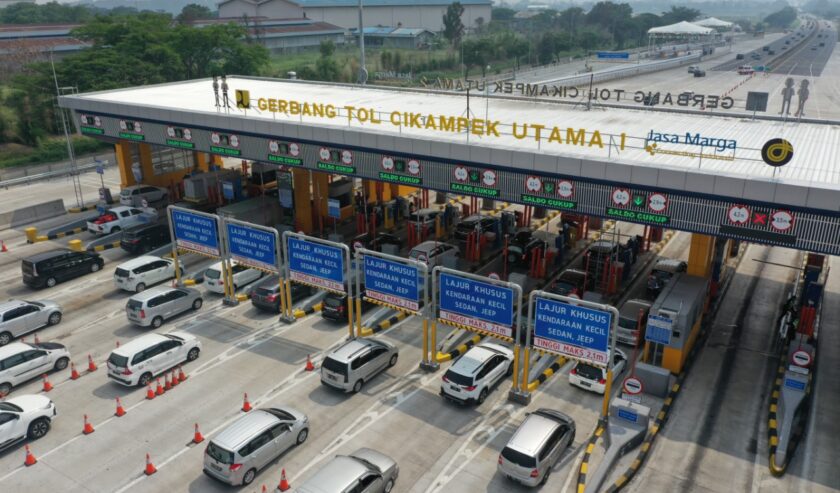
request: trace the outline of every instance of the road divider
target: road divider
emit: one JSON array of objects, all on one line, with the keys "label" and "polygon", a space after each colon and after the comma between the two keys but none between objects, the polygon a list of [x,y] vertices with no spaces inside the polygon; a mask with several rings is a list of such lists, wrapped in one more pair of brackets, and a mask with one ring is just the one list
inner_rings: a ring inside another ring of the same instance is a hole
[{"label": "road divider", "polygon": [[63,231],[53,233],[46,235],[38,235],[38,230],[34,227],[29,227],[24,230],[28,244],[64,238],[65,237],[77,234],[86,231],[86,227],[77,227]]},{"label": "road divider", "polygon": [[483,339],[483,335],[474,335],[466,342],[458,346],[454,349],[445,353],[438,350],[436,357],[436,362],[446,362],[454,359],[465,353]]}]

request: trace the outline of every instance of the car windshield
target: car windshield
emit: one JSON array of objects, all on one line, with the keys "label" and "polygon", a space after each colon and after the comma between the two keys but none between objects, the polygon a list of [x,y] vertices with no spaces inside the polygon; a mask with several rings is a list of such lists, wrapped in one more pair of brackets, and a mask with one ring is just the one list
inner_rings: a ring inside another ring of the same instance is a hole
[{"label": "car windshield", "polygon": [[128,361],[128,357],[113,353],[109,356],[108,361],[109,363],[116,367],[124,368],[127,367]]},{"label": "car windshield", "polygon": [[220,447],[211,441],[208,445],[206,449],[206,454],[218,462],[225,464],[232,464],[234,456],[233,452],[224,449]]},{"label": "car windshield", "polygon": [[551,288],[552,292],[559,294],[565,294],[570,292],[577,288],[576,286],[567,282],[559,281]]},{"label": "car windshield", "polygon": [[428,256],[426,252],[419,250],[412,250],[408,256],[412,259],[419,259],[421,255],[425,257],[427,257]]},{"label": "car windshield", "polygon": [[534,457],[527,455],[508,447],[506,447],[502,450],[501,454],[506,460],[522,467],[528,468],[532,468],[536,467],[536,460]]},{"label": "car windshield", "polygon": [[449,369],[444,376],[447,380],[453,383],[463,386],[471,386],[473,383],[473,378],[470,376],[466,376]]},{"label": "car windshield", "polygon": [[5,411],[10,411],[19,413],[23,411],[22,408],[19,407],[11,403],[7,402],[0,402],[0,410]]},{"label": "car windshield", "polygon": [[23,273],[28,274],[32,274],[34,271],[34,266],[32,262],[24,260],[23,262],[22,260],[22,269]]},{"label": "car windshield", "polygon": [[45,306],[44,304],[36,301],[26,301],[26,303],[42,308]]},{"label": "car windshield", "polygon": [[204,274],[204,276],[210,279],[219,279],[221,275],[221,272],[217,270],[213,269],[207,269]]},{"label": "car windshield", "polygon": [[626,329],[633,330],[637,329],[637,320],[632,318],[620,317],[619,320],[619,326]]},{"label": "car windshield", "polygon": [[587,379],[592,380],[600,380],[603,376],[603,370],[600,368],[592,366],[587,364],[579,363],[576,367],[577,374]]},{"label": "car windshield", "polygon": [[121,268],[117,268],[115,271],[115,276],[117,277],[121,277],[126,278],[130,276],[130,272],[128,270]]},{"label": "car windshield", "polygon": [[254,289],[254,293],[259,296],[269,296],[275,293],[275,288],[266,287],[258,287]]},{"label": "car windshield", "polygon": [[344,302],[343,300],[344,296],[332,295],[328,295],[324,300],[324,304],[332,308],[337,308],[343,306]]},{"label": "car windshield", "polygon": [[127,189],[123,189],[120,194],[122,196],[127,197],[131,195],[132,191],[133,190]]},{"label": "car windshield", "polygon": [[347,375],[347,364],[339,362],[331,358],[327,357],[322,361],[322,367],[328,371],[342,375]]}]

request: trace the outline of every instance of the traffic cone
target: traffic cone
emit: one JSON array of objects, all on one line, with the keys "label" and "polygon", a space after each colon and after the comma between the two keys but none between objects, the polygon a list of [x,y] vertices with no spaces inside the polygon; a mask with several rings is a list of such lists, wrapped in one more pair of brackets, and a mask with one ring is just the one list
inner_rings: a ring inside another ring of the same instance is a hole
[{"label": "traffic cone", "polygon": [[243,412],[248,412],[253,409],[248,399],[247,393],[244,393],[244,399],[242,409]]},{"label": "traffic cone", "polygon": [[144,471],[145,475],[149,476],[155,474],[157,471],[150,458],[150,454],[146,453],[146,464],[145,469]]},{"label": "traffic cone", "polygon": [[199,429],[199,427],[198,423],[195,423],[195,429],[194,434],[193,443],[197,444],[203,442],[204,438]]},{"label": "traffic cone", "polygon": [[126,412],[122,405],[119,397],[117,397],[116,400],[116,410],[115,415],[116,417],[120,417],[125,416]]},{"label": "traffic cone", "polygon": [[0,240],[0,244],[2,244],[2,248],[0,248],[0,252],[4,253],[9,251],[4,241]]},{"label": "traffic cone", "polygon": [[92,433],[95,431],[92,425],[88,420],[88,417],[85,413],[84,418],[83,434],[87,435]]},{"label": "traffic cone", "polygon": [[184,382],[187,378],[187,377],[183,371],[181,366],[179,364],[178,368],[178,372],[179,374],[178,379],[179,377],[179,382]]},{"label": "traffic cone", "polygon": [[93,372],[97,370],[97,367],[92,358],[90,354],[88,354],[88,370],[89,372]]},{"label": "traffic cone", "polygon": [[309,372],[314,370],[315,368],[311,360],[310,355],[307,355],[307,358],[305,367],[305,371]]},{"label": "traffic cone", "polygon": [[35,332],[33,337],[34,339],[34,344],[40,344],[41,341],[40,340],[38,336],[37,332]]},{"label": "traffic cone", "polygon": [[71,374],[70,379],[72,380],[76,380],[81,377],[75,366],[71,361],[70,365],[71,369]]},{"label": "traffic cone", "polygon": [[157,378],[156,395],[159,396],[163,395],[165,391],[162,385],[161,384],[160,378]]},{"label": "traffic cone", "polygon": [[117,340],[115,346],[116,344],[116,348],[119,348],[120,346],[120,342],[121,341]]},{"label": "traffic cone", "polygon": [[24,465],[28,467],[33,465],[37,463],[37,460],[31,452],[30,448],[28,444],[26,444],[25,447],[25,454],[26,452]]},{"label": "traffic cone", "polygon": [[286,491],[290,489],[290,486],[288,481],[286,477],[285,469],[281,469],[281,479],[277,489],[282,492]]},{"label": "traffic cone", "polygon": [[43,374],[42,376],[43,380],[43,386],[42,391],[44,392],[48,392],[52,390],[53,388],[52,384],[51,384],[47,378],[47,374]]},{"label": "traffic cone", "polygon": [[177,386],[179,382],[176,370],[173,369],[171,373],[171,379],[170,377],[171,382],[171,386],[173,387]]},{"label": "traffic cone", "polygon": [[262,485],[262,493],[267,493],[267,489],[266,485]]},{"label": "traffic cone", "polygon": [[168,373],[165,373],[164,378],[164,383],[165,381],[164,387],[164,391],[168,391],[172,389],[170,378]]},{"label": "traffic cone", "polygon": [[150,381],[147,385],[147,391],[146,400],[150,400],[154,399],[156,395],[154,390],[152,388],[151,383]]}]

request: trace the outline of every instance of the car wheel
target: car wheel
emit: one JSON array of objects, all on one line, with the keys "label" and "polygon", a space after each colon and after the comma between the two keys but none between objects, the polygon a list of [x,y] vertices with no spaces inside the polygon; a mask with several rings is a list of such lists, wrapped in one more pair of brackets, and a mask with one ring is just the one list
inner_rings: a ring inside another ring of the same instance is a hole
[{"label": "car wheel", "polygon": [[10,343],[12,339],[12,335],[8,332],[2,332],[4,333],[0,333],[0,346],[4,346]]},{"label": "car wheel", "polygon": [[100,269],[100,267],[98,263],[93,263],[90,268],[90,272],[93,273],[98,272]]},{"label": "car wheel", "polygon": [[31,439],[37,439],[41,438],[47,434],[50,429],[50,423],[48,419],[44,418],[39,418],[34,421],[29,425],[28,432],[27,436]]},{"label": "car wheel", "polygon": [[66,369],[69,364],[69,358],[65,357],[62,357],[55,362],[54,369],[56,371],[60,371]]},{"label": "car wheel", "polygon": [[152,320],[152,325],[154,328],[158,328],[162,326],[163,321],[162,317],[158,316]]},{"label": "car wheel", "polygon": [[517,262],[518,258],[518,256],[517,255],[513,253],[509,253],[507,259],[509,264],[513,264]]},{"label": "car wheel", "polygon": [[203,303],[203,301],[201,298],[197,298],[192,304],[192,306],[193,310],[197,310],[201,308]]},{"label": "car wheel", "polygon": [[384,491],[386,493],[390,493],[392,490],[394,485],[394,481],[393,479],[389,479],[387,483],[385,484]]},{"label": "car wheel", "polygon": [[[62,314],[59,312],[54,312],[49,316],[48,321],[48,325],[53,326],[51,325],[56,325],[60,322],[62,318]],[[0,334],[0,345],[3,345],[2,341],[2,337]]]},{"label": "car wheel", "polygon": [[200,352],[200,348],[192,348],[188,353],[187,357],[187,361],[192,361],[196,360],[199,356]]},{"label": "car wheel", "polygon": [[389,361],[389,366],[392,367],[396,365],[398,358],[398,354],[393,354]]},{"label": "car wheel", "polygon": [[153,377],[152,374],[147,372],[141,375],[138,381],[138,386],[144,387],[148,385],[151,381]]},{"label": "car wheel", "polygon": [[138,293],[139,293],[145,290],[146,287],[144,283],[140,283],[136,285],[135,291]]},{"label": "car wheel", "polygon": [[46,281],[46,286],[49,287],[53,287],[57,284],[57,280],[53,277],[49,277]]},{"label": "car wheel", "polygon": [[244,486],[250,485],[253,481],[255,479],[256,471],[256,470],[252,468],[247,471],[243,477],[242,484]]},{"label": "car wheel", "polygon": [[358,393],[362,388],[363,384],[363,381],[361,380],[357,380],[359,381],[356,381],[353,387],[353,391],[354,393]]},{"label": "car wheel", "polygon": [[0,396],[8,396],[12,389],[12,385],[9,383],[4,383],[0,384]]},{"label": "car wheel", "polygon": [[551,468],[547,468],[543,477],[541,481],[540,482],[541,485],[545,485],[547,482],[551,472]]},{"label": "car wheel", "polygon": [[485,389],[482,389],[477,400],[478,404],[482,404],[486,399],[488,393],[487,388],[483,388]]},{"label": "car wheel", "polygon": [[112,234],[121,231],[121,228],[119,226],[115,226],[110,230],[110,234]]},{"label": "car wheel", "polygon": [[299,445],[306,441],[308,437],[308,429],[304,427],[299,433],[297,437],[296,443]]}]

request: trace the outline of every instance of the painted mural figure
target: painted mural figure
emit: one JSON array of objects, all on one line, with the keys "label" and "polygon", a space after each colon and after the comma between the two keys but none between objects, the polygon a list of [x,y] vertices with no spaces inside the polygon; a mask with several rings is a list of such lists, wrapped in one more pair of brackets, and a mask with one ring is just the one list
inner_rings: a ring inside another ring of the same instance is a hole
[{"label": "painted mural figure", "polygon": [[217,76],[214,75],[212,85],[214,93],[215,99],[215,105],[218,109],[220,107],[219,90],[220,86],[218,81]]},{"label": "painted mural figure", "polygon": [[791,101],[795,93],[794,84],[794,78],[787,78],[785,82],[785,86],[781,92],[783,97],[782,104],[782,108],[780,114],[785,116],[789,114]]},{"label": "painted mural figure", "polygon": [[808,80],[803,79],[800,84],[798,92],[798,107],[795,115],[799,117],[804,116],[804,106],[809,96],[809,90],[808,88],[809,84]]},{"label": "painted mural figure", "polygon": [[226,75],[222,75],[221,77],[222,83],[221,81],[221,86],[223,99],[223,103],[225,108],[230,108],[228,90],[229,92],[229,87],[226,80]]}]

